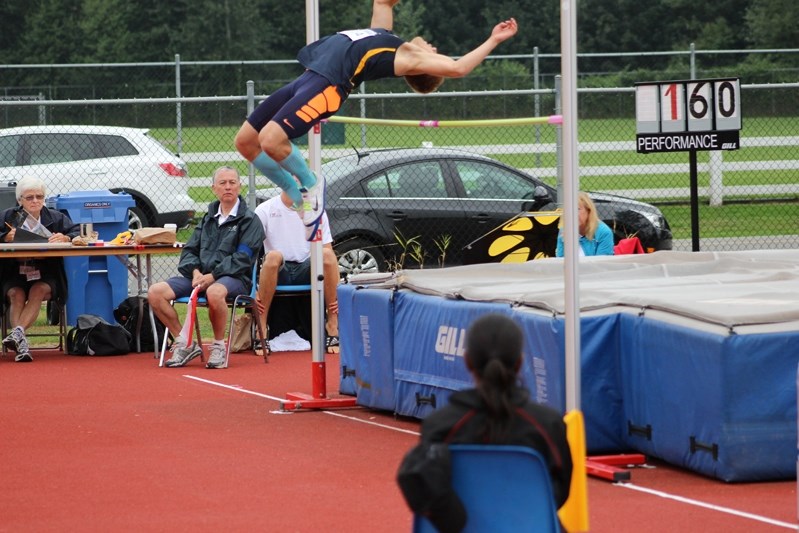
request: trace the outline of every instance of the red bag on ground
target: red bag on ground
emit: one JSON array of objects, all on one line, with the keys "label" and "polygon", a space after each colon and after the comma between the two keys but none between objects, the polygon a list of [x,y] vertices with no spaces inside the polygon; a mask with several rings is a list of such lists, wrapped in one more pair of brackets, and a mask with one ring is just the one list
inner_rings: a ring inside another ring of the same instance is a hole
[{"label": "red bag on ground", "polygon": [[640,241],[638,237],[631,237],[629,238],[621,239],[614,247],[614,255],[635,254],[641,254],[645,253]]}]

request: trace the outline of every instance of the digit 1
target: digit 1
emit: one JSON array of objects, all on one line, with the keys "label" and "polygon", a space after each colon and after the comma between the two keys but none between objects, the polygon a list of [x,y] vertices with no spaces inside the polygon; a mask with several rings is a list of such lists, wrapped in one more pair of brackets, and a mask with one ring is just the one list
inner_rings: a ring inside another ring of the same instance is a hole
[{"label": "digit 1", "polygon": [[669,84],[668,88],[664,94],[667,96],[670,96],[671,112],[671,120],[676,120],[679,118],[678,115],[677,104],[678,106],[677,97],[677,88],[676,84]]}]

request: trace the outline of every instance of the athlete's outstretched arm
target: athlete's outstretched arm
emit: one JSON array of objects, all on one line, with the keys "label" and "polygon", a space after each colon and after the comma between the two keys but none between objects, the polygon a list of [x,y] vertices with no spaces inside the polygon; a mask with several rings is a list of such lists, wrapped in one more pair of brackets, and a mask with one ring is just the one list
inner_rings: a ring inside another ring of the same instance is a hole
[{"label": "athlete's outstretched arm", "polygon": [[456,60],[444,55],[435,53],[435,48],[418,38],[400,46],[395,59],[395,74],[399,76],[427,74],[449,78],[459,78],[467,75],[485,59],[497,46],[517,33],[518,28],[515,19],[511,18],[496,25],[488,39],[478,47]]},{"label": "athlete's outstretched arm", "polygon": [[381,28],[389,30],[392,30],[393,26],[393,6],[397,4],[400,0],[373,0],[373,10],[372,19],[370,24],[370,28]]}]

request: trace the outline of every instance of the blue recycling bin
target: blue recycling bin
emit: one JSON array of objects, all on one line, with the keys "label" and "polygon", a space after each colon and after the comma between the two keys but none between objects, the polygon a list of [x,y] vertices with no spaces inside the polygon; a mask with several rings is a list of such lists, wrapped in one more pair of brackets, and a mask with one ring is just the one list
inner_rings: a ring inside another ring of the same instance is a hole
[{"label": "blue recycling bin", "polygon": [[[117,305],[128,296],[128,283],[127,256],[80,256],[65,258],[64,264],[68,288],[66,307],[67,323],[73,327],[79,314],[92,314],[100,316],[110,323],[115,323],[113,312]],[[48,198],[47,205],[67,214],[73,222],[80,224],[92,224],[92,229],[97,232],[100,240],[111,241],[120,233],[128,230],[128,210],[136,204],[128,193],[112,193],[106,189],[96,191],[77,191]]]},{"label": "blue recycling bin", "polygon": [[16,196],[16,191],[15,187],[5,186],[6,187],[0,186],[0,210],[4,210],[8,208],[14,207],[17,205]]}]

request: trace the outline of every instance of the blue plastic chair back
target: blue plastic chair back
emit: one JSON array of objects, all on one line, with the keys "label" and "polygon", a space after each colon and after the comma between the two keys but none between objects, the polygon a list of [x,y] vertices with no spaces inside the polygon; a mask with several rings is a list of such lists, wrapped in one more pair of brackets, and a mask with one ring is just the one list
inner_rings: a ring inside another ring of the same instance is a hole
[{"label": "blue plastic chair back", "polygon": [[[463,503],[468,515],[464,533],[479,533],[528,532],[543,533],[560,531],[548,467],[540,454],[531,448],[522,446],[453,444],[449,446],[452,459],[452,484]],[[417,515],[414,519],[414,533],[435,533],[436,529],[426,518]]]},{"label": "blue plastic chair back", "polygon": [[302,293],[311,291],[311,284],[305,284],[303,285],[276,285],[275,289],[276,293]]}]

